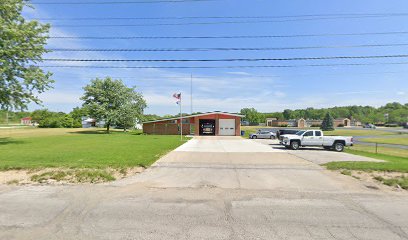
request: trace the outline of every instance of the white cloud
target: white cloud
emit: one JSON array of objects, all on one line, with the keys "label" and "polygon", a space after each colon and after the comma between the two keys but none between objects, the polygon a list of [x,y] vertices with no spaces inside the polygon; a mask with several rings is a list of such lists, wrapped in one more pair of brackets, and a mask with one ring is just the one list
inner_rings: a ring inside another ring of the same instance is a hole
[{"label": "white cloud", "polygon": [[82,104],[81,100],[79,99],[82,95],[82,92],[78,91],[66,91],[53,90],[40,94],[40,99],[42,100],[44,105],[51,104],[71,104],[78,105]]},{"label": "white cloud", "polygon": [[406,93],[402,91],[398,91],[397,94],[398,95],[402,96],[403,95],[407,94]]},{"label": "white cloud", "polygon": [[280,91],[276,91],[275,93],[274,91],[274,96],[278,98],[282,98],[286,96],[286,93]]},{"label": "white cloud", "polygon": [[332,94],[339,95],[352,95],[367,94],[371,94],[382,93],[385,91],[352,91],[348,92],[336,92]]},{"label": "white cloud", "polygon": [[238,71],[240,72],[227,72],[227,74],[238,75],[243,75],[247,76],[252,75],[246,72]]}]

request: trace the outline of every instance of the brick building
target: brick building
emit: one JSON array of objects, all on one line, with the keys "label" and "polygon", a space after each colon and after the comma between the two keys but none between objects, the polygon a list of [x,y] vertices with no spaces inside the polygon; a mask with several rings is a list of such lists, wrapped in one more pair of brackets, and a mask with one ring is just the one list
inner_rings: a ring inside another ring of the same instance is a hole
[{"label": "brick building", "polygon": [[[300,128],[315,127],[319,126],[322,124],[323,120],[303,119],[304,118],[299,119],[287,120],[280,120],[271,118],[267,118],[266,122],[267,126],[274,127],[284,127],[282,126],[289,127],[296,127]],[[335,127],[341,127],[339,126],[348,127],[353,126],[354,122],[347,118],[338,118],[333,120],[334,126]]]},{"label": "brick building", "polygon": [[[240,126],[241,118],[245,116],[237,114],[217,111],[216,112],[212,112],[189,115],[190,116],[183,116],[183,135],[210,136],[240,136],[241,132]],[[162,119],[151,121],[147,121],[143,123],[143,133],[147,134],[168,135],[175,135],[180,134],[180,117],[174,118]]]}]

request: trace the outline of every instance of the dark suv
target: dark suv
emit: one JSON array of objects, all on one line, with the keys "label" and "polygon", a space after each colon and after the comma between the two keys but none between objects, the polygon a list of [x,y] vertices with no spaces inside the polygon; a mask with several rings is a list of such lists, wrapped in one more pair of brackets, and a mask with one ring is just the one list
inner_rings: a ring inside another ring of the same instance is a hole
[{"label": "dark suv", "polygon": [[277,139],[282,140],[281,137],[282,136],[286,134],[295,134],[300,130],[290,129],[281,129],[277,131],[276,134]]}]

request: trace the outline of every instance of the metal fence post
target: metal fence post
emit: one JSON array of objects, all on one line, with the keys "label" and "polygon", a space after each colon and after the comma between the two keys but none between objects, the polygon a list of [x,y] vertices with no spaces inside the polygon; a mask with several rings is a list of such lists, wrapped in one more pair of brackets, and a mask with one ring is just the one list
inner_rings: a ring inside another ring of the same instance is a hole
[{"label": "metal fence post", "polygon": [[376,149],[375,147],[375,153],[378,154],[378,143],[376,141],[375,145]]}]

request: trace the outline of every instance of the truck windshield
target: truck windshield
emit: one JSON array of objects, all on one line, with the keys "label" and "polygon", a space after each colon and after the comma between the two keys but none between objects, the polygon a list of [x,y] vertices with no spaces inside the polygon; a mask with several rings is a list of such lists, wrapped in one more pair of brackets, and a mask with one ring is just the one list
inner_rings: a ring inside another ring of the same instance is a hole
[{"label": "truck windshield", "polygon": [[306,131],[300,131],[296,133],[296,135],[300,136]]}]

